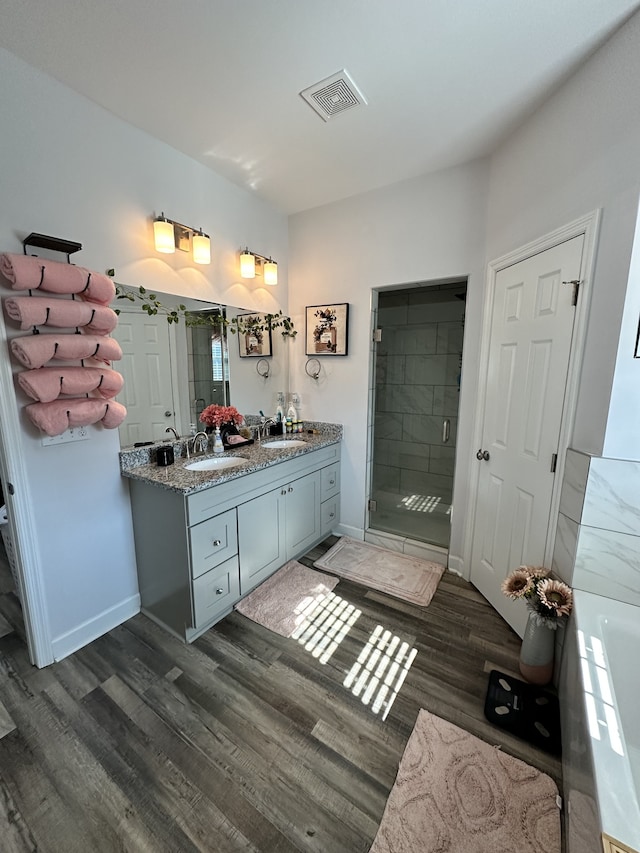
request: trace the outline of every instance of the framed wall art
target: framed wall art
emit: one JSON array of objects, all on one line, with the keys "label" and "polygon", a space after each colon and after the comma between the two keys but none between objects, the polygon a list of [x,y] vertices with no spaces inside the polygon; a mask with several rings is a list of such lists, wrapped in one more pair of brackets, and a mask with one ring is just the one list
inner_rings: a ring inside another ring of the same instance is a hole
[{"label": "framed wall art", "polygon": [[335,356],[346,356],[348,352],[348,303],[306,306],[306,354],[312,356],[328,355]]},{"label": "framed wall art", "polygon": [[271,330],[263,327],[264,319],[261,314],[246,314],[237,316],[241,323],[241,327],[242,331],[238,330],[239,353],[241,358],[248,357],[255,357],[262,358],[272,356],[272,349]]}]

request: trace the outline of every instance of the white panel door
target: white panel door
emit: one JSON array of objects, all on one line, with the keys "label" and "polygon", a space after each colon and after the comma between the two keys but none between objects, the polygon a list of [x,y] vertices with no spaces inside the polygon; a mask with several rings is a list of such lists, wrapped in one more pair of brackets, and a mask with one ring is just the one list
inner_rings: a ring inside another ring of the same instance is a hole
[{"label": "white panel door", "polygon": [[573,287],[561,282],[579,279],[584,239],[581,235],[500,271],[496,274],[491,327],[482,442],[479,479],[472,550],[471,581],[519,634],[524,631],[527,613],[522,603],[509,601],[501,592],[501,581],[520,564],[543,565],[549,529],[554,476],[551,469],[552,457],[558,446],[574,322]]},{"label": "white panel door", "polygon": [[122,310],[114,335],[122,347],[123,353],[122,361],[115,366],[125,376],[124,388],[118,398],[127,408],[127,417],[120,429],[121,445],[126,446],[139,441],[153,441],[167,438],[166,427],[175,426],[175,410],[172,380],[169,324],[162,318],[150,317],[140,310],[134,311]]}]

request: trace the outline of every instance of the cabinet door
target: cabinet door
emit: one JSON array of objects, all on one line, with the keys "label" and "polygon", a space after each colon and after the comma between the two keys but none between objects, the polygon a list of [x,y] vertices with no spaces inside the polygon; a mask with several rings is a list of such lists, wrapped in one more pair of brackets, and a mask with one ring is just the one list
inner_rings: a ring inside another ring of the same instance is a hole
[{"label": "cabinet door", "polygon": [[191,557],[192,577],[196,578],[228,559],[237,553],[236,511],[233,509],[190,527],[189,534]]},{"label": "cabinet door", "polygon": [[340,490],[340,467],[339,463],[336,463],[321,470],[321,501],[324,501],[331,497],[335,496]]},{"label": "cabinet door", "polygon": [[337,495],[321,503],[321,535],[325,536],[329,535],[337,524],[339,513],[339,496]]},{"label": "cabinet door", "polygon": [[239,595],[238,570],[238,558],[235,556],[202,575],[193,581],[193,627],[197,629],[216,620],[237,601]]},{"label": "cabinet door", "polygon": [[292,482],[286,488],[286,517],[286,559],[288,560],[300,555],[316,542],[320,534],[320,472],[315,472]]},{"label": "cabinet door", "polygon": [[284,486],[238,506],[238,529],[240,569],[240,593],[245,594],[286,562],[284,542],[284,513],[286,497],[286,490]]}]

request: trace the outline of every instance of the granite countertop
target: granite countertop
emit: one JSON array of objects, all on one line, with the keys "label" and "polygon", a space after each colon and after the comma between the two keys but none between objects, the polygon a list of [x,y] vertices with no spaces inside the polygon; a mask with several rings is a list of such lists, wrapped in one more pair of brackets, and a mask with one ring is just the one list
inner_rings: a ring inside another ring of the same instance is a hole
[{"label": "granite countertop", "polygon": [[[185,452],[185,440],[159,442],[153,445],[141,448],[124,448],[119,455],[122,476],[139,480],[186,495],[192,494],[305,454],[341,441],[343,430],[341,425],[315,422],[305,422],[305,432],[286,436],[272,436],[253,444],[225,451],[225,456],[242,457],[246,462],[235,467],[219,470],[197,471],[186,470],[185,466],[191,462],[213,457],[212,451],[187,458]],[[155,460],[157,448],[168,445],[174,448],[175,463],[165,467],[158,467]],[[267,449],[264,445],[271,441],[288,438],[302,440],[306,445],[279,449]],[[315,429],[317,433],[307,433],[306,429]]]}]

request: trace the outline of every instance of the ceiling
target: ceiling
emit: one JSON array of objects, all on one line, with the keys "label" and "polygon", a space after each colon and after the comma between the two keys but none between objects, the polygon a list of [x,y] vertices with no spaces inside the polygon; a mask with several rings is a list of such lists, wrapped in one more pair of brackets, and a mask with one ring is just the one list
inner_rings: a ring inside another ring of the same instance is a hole
[{"label": "ceiling", "polygon": [[[0,0],[0,45],[115,114],[265,199],[285,213],[293,213],[486,155],[640,6],[638,0],[185,0],[56,0]],[[300,91],[345,68],[369,103],[323,122],[300,96]]]}]

